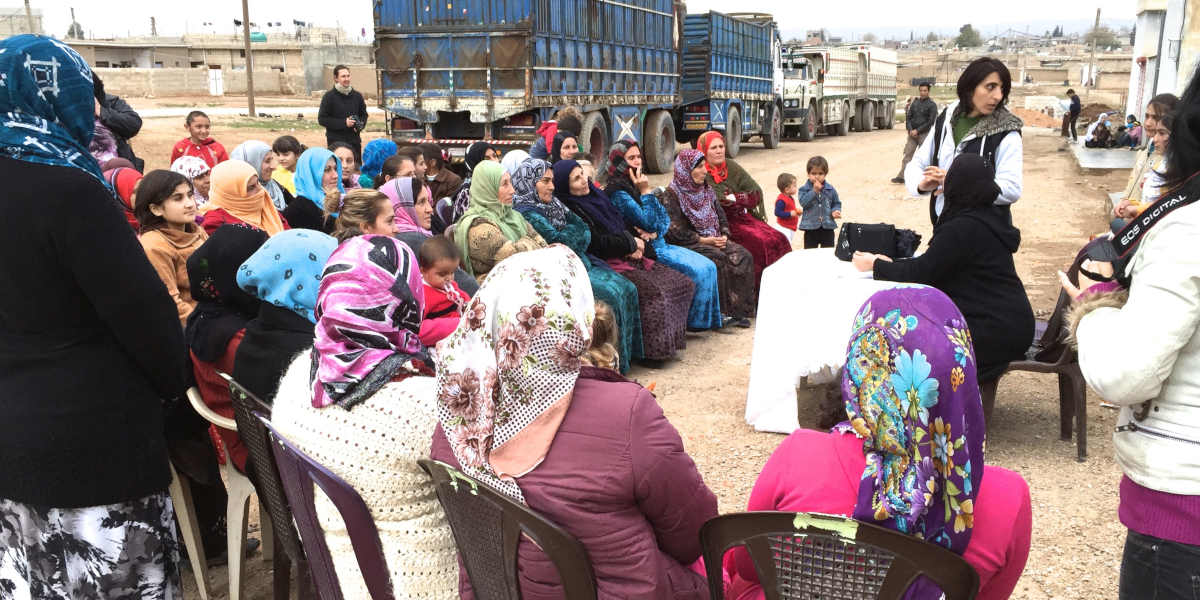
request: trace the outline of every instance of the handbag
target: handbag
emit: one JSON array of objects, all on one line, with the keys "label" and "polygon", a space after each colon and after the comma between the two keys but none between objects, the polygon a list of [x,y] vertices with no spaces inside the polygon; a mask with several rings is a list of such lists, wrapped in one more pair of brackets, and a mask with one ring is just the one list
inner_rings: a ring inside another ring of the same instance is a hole
[{"label": "handbag", "polygon": [[834,252],[835,256],[841,260],[850,262],[855,252],[867,252],[886,255],[895,259],[897,244],[897,233],[894,225],[884,223],[872,224],[850,223],[842,223]]}]

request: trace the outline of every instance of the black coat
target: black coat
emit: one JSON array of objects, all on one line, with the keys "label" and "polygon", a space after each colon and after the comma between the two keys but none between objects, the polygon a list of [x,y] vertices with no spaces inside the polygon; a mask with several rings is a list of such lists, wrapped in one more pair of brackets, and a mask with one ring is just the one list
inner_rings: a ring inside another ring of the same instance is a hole
[{"label": "black coat", "polygon": [[906,121],[905,128],[909,130],[917,130],[920,135],[926,134],[933,125],[937,116],[937,107],[935,101],[929,98],[923,99],[917,98],[910,105],[906,111]]},{"label": "black coat", "polygon": [[291,201],[281,213],[287,222],[290,229],[308,229],[330,234],[335,230],[336,219],[325,215],[323,210],[319,208],[311,200],[298,196]]},{"label": "black coat", "polygon": [[182,397],[185,387],[185,356],[182,331],[174,304],[129,226],[101,182],[79,169],[0,158],[0,180],[9,182],[4,193],[6,231],[0,237],[0,416],[0,498],[49,507],[86,507],[127,501],[166,489],[170,479],[163,429],[163,401]]},{"label": "black coat", "polygon": [[271,403],[278,389],[280,378],[298,353],[312,347],[314,338],[314,324],[296,312],[264,302],[260,305],[259,315],[247,323],[244,336],[236,352],[232,377],[263,401]]},{"label": "black coat", "polygon": [[128,140],[138,134],[142,125],[142,120],[136,111],[126,102],[117,96],[110,94],[105,94],[105,99],[101,104],[100,121],[113,133],[116,140],[116,149],[118,157],[128,159],[139,172],[144,172],[144,161],[135,155]]},{"label": "black coat", "polygon": [[876,260],[874,267],[874,279],[926,284],[937,288],[947,294],[966,318],[975,346],[979,382],[991,381],[1001,376],[1008,363],[1022,358],[1033,341],[1035,319],[1022,282],[1016,272],[1013,256],[1020,244],[1020,231],[1012,226],[1005,211],[997,207],[988,206],[961,213],[937,227],[925,253],[918,257],[891,262]]},{"label": "black coat", "polygon": [[[323,95],[318,112],[318,123],[326,129],[327,145],[339,141],[346,142],[355,148],[356,156],[361,156],[361,141],[360,132],[365,128],[367,121],[367,110],[364,98],[357,90],[351,90],[349,94],[343,94],[334,89],[330,89]],[[357,127],[347,127],[345,120],[350,116],[355,116],[358,120]]]}]

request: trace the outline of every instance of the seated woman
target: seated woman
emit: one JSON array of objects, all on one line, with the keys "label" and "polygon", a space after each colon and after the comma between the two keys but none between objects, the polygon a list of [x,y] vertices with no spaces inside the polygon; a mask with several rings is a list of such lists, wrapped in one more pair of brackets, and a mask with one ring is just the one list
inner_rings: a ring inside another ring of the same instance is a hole
[{"label": "seated woman", "polygon": [[380,138],[369,141],[362,149],[362,172],[358,179],[361,188],[376,188],[380,178],[383,164],[389,158],[397,153],[398,147],[394,141],[384,138]]},{"label": "seated woman", "polygon": [[110,168],[103,172],[105,182],[112,188],[120,202],[119,206],[128,223],[135,233],[139,231],[140,226],[134,210],[135,192],[143,176],[140,172],[133,168],[131,164],[123,159],[115,159],[109,163]]},{"label": "seated woman", "polygon": [[281,376],[298,353],[311,347],[313,343],[315,317],[314,312],[321,275],[326,262],[338,244],[332,236],[309,230],[297,229],[283,232],[271,238],[243,263],[237,274],[237,284],[244,291],[260,300],[258,315],[246,323],[244,335],[237,348],[231,373],[234,379],[260,399],[269,403],[273,401]]},{"label": "seated woman", "polygon": [[452,200],[449,213],[445,221],[444,229],[452,229],[454,224],[458,223],[470,207],[471,199],[471,188],[474,170],[481,163],[486,161],[499,162],[499,156],[495,148],[485,141],[477,141],[468,146],[464,160],[467,176],[462,182]]},{"label": "seated woman", "polygon": [[[190,315],[185,330],[185,339],[191,358],[196,384],[206,405],[216,413],[229,418],[234,417],[228,384],[216,372],[234,373],[236,353],[243,338],[247,322],[258,314],[260,301],[237,286],[236,278],[241,265],[269,239],[264,231],[245,225],[225,225],[214,232],[189,258],[186,264],[192,297],[198,303]],[[218,432],[238,469],[243,469],[248,451],[234,432],[218,428]]]},{"label": "seated woman", "polygon": [[[293,180],[296,190],[296,199],[282,212],[291,227],[314,230],[329,234],[333,231],[336,218],[336,208],[342,197],[346,192],[342,182],[342,168],[340,160],[330,151],[323,148],[309,148],[298,158],[296,171]],[[326,211],[331,205],[335,208],[331,213]]]},{"label": "seated woman", "polygon": [[749,317],[755,314],[757,306],[754,261],[748,250],[730,239],[730,233],[724,212],[718,204],[715,193],[706,180],[708,175],[703,154],[696,150],[682,150],[676,158],[673,180],[662,197],[671,223],[664,237],[668,243],[693,251],[707,258],[716,265],[721,313],[734,319],[739,327],[750,327]]},{"label": "seated woman", "polygon": [[[1031,535],[1031,503],[1028,485],[1018,473],[984,464],[985,425],[973,367],[975,357],[962,316],[947,296],[935,289],[922,287],[879,290],[864,304],[855,322],[841,383],[842,394],[828,402],[825,423],[841,423],[828,433],[799,428],[782,442],[766,463],[752,490],[747,510],[811,512],[843,515],[920,537],[957,553],[976,569],[980,579],[979,600],[1007,600],[1015,587],[1028,557]],[[748,600],[764,598],[748,553],[741,546],[726,556],[725,567],[733,582],[732,598]],[[910,586],[906,599],[936,600],[941,592],[928,580],[920,577]]]},{"label": "seated woman", "polygon": [[346,190],[359,189],[361,187],[358,180],[359,175],[357,162],[355,148],[346,142],[337,141],[330,144],[328,148],[336,157],[340,166],[340,180],[345,191]]},{"label": "seated woman", "polygon": [[[458,329],[439,345],[438,402],[439,427],[435,430],[431,457],[457,467],[561,526],[584,545],[591,559],[600,598],[708,599],[705,577],[689,568],[700,557],[699,528],[718,513],[716,500],[683,447],[681,438],[649,391],[608,369],[581,365],[594,340],[593,299],[585,267],[573,250],[557,246],[518,255],[498,265],[479,291]],[[537,545],[523,539],[518,548],[518,584],[523,598],[562,598],[557,571]],[[496,406],[522,406],[518,418],[498,419]],[[464,571],[459,580],[464,599],[474,597]]]},{"label": "seated woman", "polygon": [[[378,530],[395,598],[458,599],[456,548],[433,485],[415,461],[429,456],[430,441],[437,423],[437,385],[431,360],[417,338],[424,304],[418,263],[410,250],[389,235],[356,236],[341,244],[328,261],[317,298],[318,316],[313,349],[296,357],[282,379],[272,409],[273,424],[285,438],[354,487],[364,499]],[[321,493],[317,493],[317,513],[345,598],[369,598],[346,528],[333,504]]]},{"label": "seated woman", "polygon": [[476,166],[471,178],[471,205],[451,230],[452,239],[459,247],[462,258],[462,268],[481,283],[489,271],[502,260],[516,253],[545,247],[546,243],[512,206],[514,190],[509,175],[504,172],[498,161],[484,160]]},{"label": "seated woman", "polygon": [[211,237],[219,227],[228,224],[245,224],[273,235],[289,228],[288,222],[275,207],[260,181],[258,173],[252,165],[240,160],[227,160],[212,168],[209,202],[200,208],[203,218],[200,224]]},{"label": "seated woman", "polygon": [[613,145],[609,153],[608,174],[605,193],[622,214],[627,224],[633,227],[637,236],[652,248],[657,260],[689,277],[695,285],[695,291],[688,315],[688,330],[716,329],[722,327],[720,296],[716,266],[712,261],[695,252],[666,242],[666,235],[671,223],[669,214],[657,197],[650,192],[649,182],[642,169],[643,159],[640,146],[634,141],[622,141]]},{"label": "seated woman", "polygon": [[[434,235],[430,229],[434,214],[431,191],[416,178],[410,176],[393,179],[382,185],[378,190],[390,199],[393,212],[396,231],[395,237],[406,244],[417,255],[423,243]],[[479,288],[476,279],[461,268],[456,268],[454,274],[455,283],[470,297]]]},{"label": "seated woman", "polygon": [[654,260],[653,248],[647,246],[645,241],[632,235],[620,214],[600,189],[591,184],[576,160],[562,160],[553,166],[554,195],[587,225],[591,239],[586,251],[604,261],[620,275],[631,281],[638,291],[637,297],[642,327],[643,357],[653,360],[671,359],[686,344],[687,319],[696,285],[683,274]]},{"label": "seated woman", "polygon": [[254,167],[259,176],[259,180],[277,210],[282,211],[291,203],[294,197],[277,182],[273,178],[274,172],[278,166],[278,158],[269,145],[264,142],[256,140],[249,140],[238,145],[230,154],[230,159],[241,160]]},{"label": "seated woman", "polygon": [[558,131],[553,138],[549,162],[553,165],[564,159],[570,159],[576,155],[579,151],[578,134],[572,131],[563,129]]},{"label": "seated woman", "polygon": [[186,266],[188,258],[209,237],[195,222],[196,206],[192,196],[192,185],[185,176],[172,171],[153,170],[140,182],[135,213],[139,221],[140,241],[152,265],[175,303],[180,322],[180,327],[184,327],[196,303],[191,294]]},{"label": "seated woman", "polygon": [[701,135],[696,146],[705,156],[705,166],[708,173],[708,182],[725,212],[731,239],[749,250],[754,259],[755,271],[755,290],[759,287],[763,270],[791,251],[791,243],[784,235],[770,226],[767,221],[762,189],[739,164],[725,157],[725,142],[720,132],[708,131]]},{"label": "seated woman", "polygon": [[[1011,225],[1006,208],[994,204],[1000,189],[993,179],[990,169],[977,154],[964,154],[957,157],[946,177],[944,188],[945,204],[926,251],[918,257],[893,261],[889,257],[857,252],[852,261],[860,271],[874,270],[874,279],[931,285],[946,293],[964,314],[978,355],[977,378],[981,386],[994,385],[1011,361],[1022,358],[1033,341],[1035,319],[1022,282],[1016,272],[1013,256],[1020,244],[1020,231]],[[994,394],[985,394],[985,415],[990,418]]]},{"label": "seated woman", "polygon": [[587,270],[594,297],[613,308],[619,335],[618,351],[620,372],[627,372],[630,362],[643,357],[642,327],[638,291],[633,282],[621,276],[603,261],[589,257],[586,252],[591,242],[591,231],[583,220],[563,204],[554,194],[553,173],[548,162],[533,158],[523,161],[512,178],[515,191],[514,206],[548,243],[562,243],[576,252]]}]

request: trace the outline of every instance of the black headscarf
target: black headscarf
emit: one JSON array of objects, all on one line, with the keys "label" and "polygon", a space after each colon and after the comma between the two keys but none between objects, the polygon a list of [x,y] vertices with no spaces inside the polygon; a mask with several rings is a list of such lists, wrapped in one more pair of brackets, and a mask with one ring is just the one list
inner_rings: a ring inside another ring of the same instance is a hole
[{"label": "black headscarf", "polygon": [[185,334],[185,342],[198,359],[207,362],[215,362],[225,353],[230,339],[246,326],[246,322],[258,314],[260,301],[237,286],[236,276],[240,266],[269,238],[265,231],[241,224],[226,224],[217,229],[189,258],[186,265],[192,296],[198,303],[188,319]]},{"label": "black headscarf", "polygon": [[589,182],[589,190],[587,194],[582,196],[575,196],[570,189],[570,177],[572,173],[579,165],[575,160],[565,160],[553,165],[554,195],[569,208],[579,214],[587,217],[605,229],[607,233],[617,234],[626,231],[626,226],[622,216],[604,193],[594,185]]},{"label": "black headscarf", "polygon": [[486,152],[490,149],[494,151],[494,147],[484,141],[477,141],[468,146],[464,161],[467,168],[468,174],[472,173],[476,165],[480,162],[485,159]]},{"label": "black headscarf", "polygon": [[553,165],[564,159],[561,154],[562,146],[566,139],[576,139],[578,144],[578,135],[572,132],[560,130],[554,137],[552,147],[551,154],[549,162]]},{"label": "black headscarf", "polygon": [[994,179],[995,175],[980,155],[967,153],[956,157],[944,179],[944,191],[945,204],[937,223],[935,229],[958,215],[978,209],[992,206],[1002,191]]}]

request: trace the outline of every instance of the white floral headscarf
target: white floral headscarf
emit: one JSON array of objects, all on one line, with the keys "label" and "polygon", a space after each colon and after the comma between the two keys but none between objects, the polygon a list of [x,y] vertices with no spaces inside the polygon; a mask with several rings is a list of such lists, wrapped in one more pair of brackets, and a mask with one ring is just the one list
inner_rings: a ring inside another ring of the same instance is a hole
[{"label": "white floral headscarf", "polygon": [[595,304],[585,266],[571,249],[559,244],[511,256],[491,270],[464,313],[457,330],[437,345],[439,418],[453,452],[463,470],[522,503],[524,498],[515,480],[534,469],[542,461],[564,417],[581,368],[580,358],[590,345]]}]

